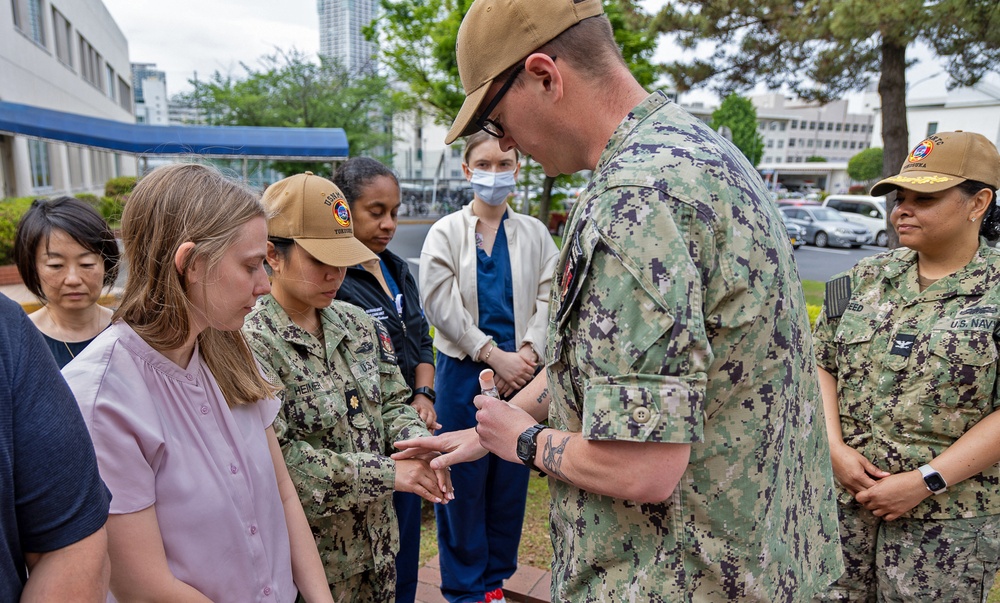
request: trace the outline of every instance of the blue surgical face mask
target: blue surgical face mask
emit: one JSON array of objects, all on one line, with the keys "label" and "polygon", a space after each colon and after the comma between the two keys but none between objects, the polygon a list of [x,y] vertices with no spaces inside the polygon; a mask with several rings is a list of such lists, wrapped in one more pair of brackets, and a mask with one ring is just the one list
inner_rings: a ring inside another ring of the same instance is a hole
[{"label": "blue surgical face mask", "polygon": [[475,193],[482,201],[491,206],[498,206],[504,203],[510,194],[514,191],[516,184],[514,171],[496,172],[474,169],[470,182]]}]

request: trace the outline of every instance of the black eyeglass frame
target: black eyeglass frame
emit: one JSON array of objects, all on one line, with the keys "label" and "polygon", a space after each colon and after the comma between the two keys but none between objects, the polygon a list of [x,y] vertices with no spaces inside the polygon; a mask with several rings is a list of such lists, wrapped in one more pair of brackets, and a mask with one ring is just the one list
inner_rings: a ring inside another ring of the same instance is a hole
[{"label": "black eyeglass frame", "polygon": [[[513,71],[500,89],[487,106],[481,113],[479,118],[475,121],[475,125],[488,134],[499,139],[505,137],[505,132],[502,125],[498,122],[488,118],[507,92],[512,86],[521,72],[526,68],[523,59]],[[552,55],[550,58],[555,62],[556,56]]]}]

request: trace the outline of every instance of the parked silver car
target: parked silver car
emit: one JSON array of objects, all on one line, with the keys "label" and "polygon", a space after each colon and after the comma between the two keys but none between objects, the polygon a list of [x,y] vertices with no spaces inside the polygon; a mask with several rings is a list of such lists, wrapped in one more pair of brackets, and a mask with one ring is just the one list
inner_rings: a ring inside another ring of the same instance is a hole
[{"label": "parked silver car", "polygon": [[784,207],[780,210],[794,223],[804,228],[806,241],[820,248],[829,245],[844,247],[859,247],[864,244],[871,243],[873,237],[868,228],[846,221],[840,212],[827,207],[800,206],[802,207]]},{"label": "parked silver car", "polygon": [[888,243],[886,201],[884,196],[875,197],[860,195],[831,195],[824,200],[823,205],[841,212],[846,220],[867,227],[873,236],[874,244],[885,248]]},{"label": "parked silver car", "polygon": [[790,240],[790,242],[794,249],[797,249],[805,243],[805,229],[794,222],[787,215],[782,214],[783,223]]}]

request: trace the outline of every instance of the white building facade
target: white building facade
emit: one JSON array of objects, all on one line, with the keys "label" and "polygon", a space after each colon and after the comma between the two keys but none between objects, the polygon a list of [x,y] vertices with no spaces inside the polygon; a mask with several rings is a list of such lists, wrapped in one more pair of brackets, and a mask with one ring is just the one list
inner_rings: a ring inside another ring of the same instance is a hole
[{"label": "white building facade", "polygon": [[[929,135],[939,132],[962,130],[980,133],[1000,147],[1000,76],[990,75],[973,87],[956,88],[941,95],[925,95],[918,92],[907,96],[907,121],[909,137],[907,148],[912,149]],[[876,125],[872,145],[883,147],[881,133],[881,112],[876,113]]]},{"label": "white building facade", "polygon": [[[0,101],[130,123],[134,123],[133,98],[127,40],[100,0],[13,0],[0,5]],[[136,159],[105,151],[0,133],[0,197],[43,196],[86,192],[102,194],[105,182],[114,176],[136,174]]]},{"label": "white building facade", "polygon": [[363,29],[369,26],[376,17],[377,0],[317,0],[320,32],[320,47],[319,54],[336,60],[350,72],[355,74],[376,71],[376,45],[365,39]]}]

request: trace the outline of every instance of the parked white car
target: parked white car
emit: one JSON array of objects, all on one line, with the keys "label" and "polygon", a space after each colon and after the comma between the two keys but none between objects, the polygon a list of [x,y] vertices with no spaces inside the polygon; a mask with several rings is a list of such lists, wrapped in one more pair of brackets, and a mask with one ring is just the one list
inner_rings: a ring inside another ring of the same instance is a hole
[{"label": "parked white car", "polygon": [[865,226],[869,231],[875,244],[883,247],[888,246],[886,201],[884,196],[875,197],[860,195],[830,195],[824,200],[823,205],[837,210],[842,213],[845,220],[857,224]]}]

